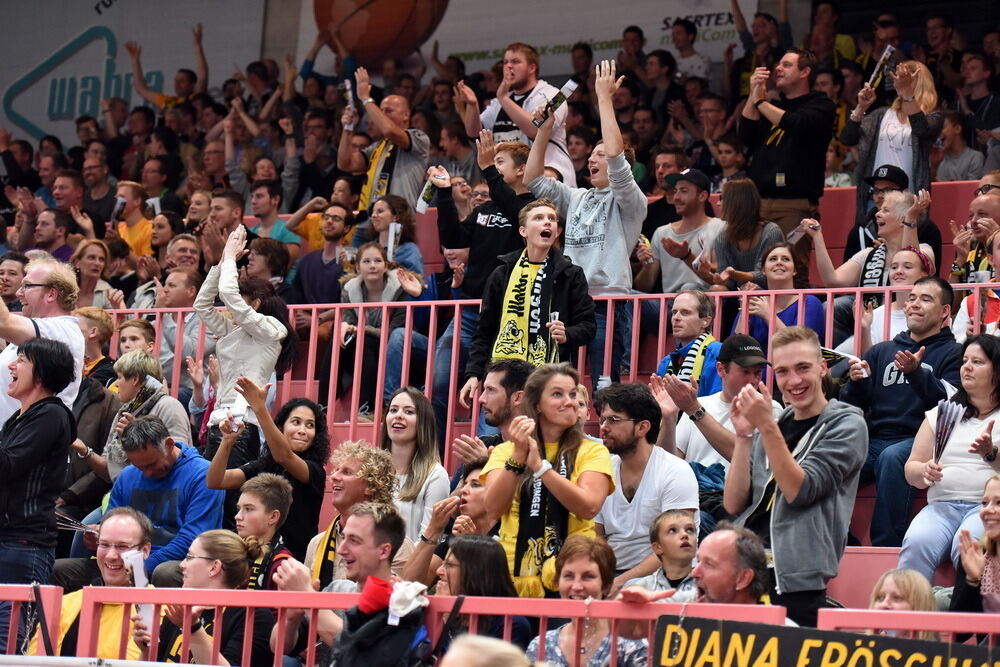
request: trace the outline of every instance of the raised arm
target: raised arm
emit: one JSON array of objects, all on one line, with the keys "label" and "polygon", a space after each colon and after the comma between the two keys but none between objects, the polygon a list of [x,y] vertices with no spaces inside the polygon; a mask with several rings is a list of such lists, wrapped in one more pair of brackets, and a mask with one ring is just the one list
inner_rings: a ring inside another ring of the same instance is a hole
[{"label": "raised arm", "polygon": [[134,89],[141,97],[155,106],[157,106],[157,94],[149,89],[145,81],[141,63],[141,56],[142,48],[140,44],[134,41],[127,41],[125,47],[130,56],[133,79],[132,85]]},{"label": "raised arm", "polygon": [[367,159],[362,151],[352,145],[353,129],[348,129],[348,125],[355,127],[359,120],[358,111],[353,107],[346,107],[342,115],[342,132],[337,153],[337,165],[340,170],[351,174],[364,172],[367,165]]},{"label": "raised arm", "polygon": [[[624,80],[624,76],[619,77],[616,81],[616,64],[614,60],[603,60],[596,68],[595,87],[598,99],[598,104],[605,155],[609,158],[621,154],[624,149],[624,143],[612,103],[612,96]],[[526,173],[525,182],[529,181]]]},{"label": "raised arm", "polygon": [[[548,114],[538,131],[534,141],[531,146],[524,170],[523,181],[527,185],[544,174],[544,167],[546,148],[550,139],[555,119],[554,114]],[[540,108],[539,113],[543,113]]]},{"label": "raised arm", "polygon": [[834,267],[832,259],[827,248],[820,224],[816,219],[802,219],[799,228],[812,239],[814,245],[817,269],[826,287],[849,287],[857,285],[861,274],[861,265],[856,262],[850,260],[838,267]]},{"label": "raised arm", "polygon": [[293,233],[299,233],[298,228],[306,217],[312,213],[323,210],[330,205],[324,197],[315,197],[305,203],[301,208],[294,212],[286,222],[286,228]]},{"label": "raised arm", "polygon": [[220,426],[222,435],[219,446],[211,461],[206,474],[206,486],[211,489],[238,489],[247,480],[244,472],[238,468],[228,469],[227,463],[233,447],[245,428],[245,424],[239,423],[236,432],[232,430],[233,422],[229,419],[224,419]]},{"label": "raised arm", "polygon": [[310,473],[308,465],[291,447],[283,432],[278,428],[266,406],[266,399],[268,386],[260,387],[249,378],[244,376],[237,379],[236,391],[245,397],[248,405],[255,414],[264,433],[266,443],[273,459],[294,477],[298,481],[305,484],[310,482]]},{"label": "raised arm", "polygon": [[410,138],[407,128],[399,126],[384,113],[374,102],[371,97],[371,85],[366,68],[360,67],[355,72],[356,88],[358,96],[367,114],[369,127],[373,130],[376,135],[383,136],[395,145],[405,150],[410,150]]},{"label": "raised arm", "polygon": [[475,137],[483,128],[480,114],[479,103],[474,91],[466,85],[463,81],[459,81],[456,85],[456,95],[460,96],[464,102],[461,115],[468,137]]},{"label": "raised arm", "polygon": [[193,29],[194,51],[196,66],[197,79],[194,90],[194,94],[201,94],[207,92],[208,84],[209,70],[203,47],[202,38],[203,35],[202,24],[198,23]]},{"label": "raised arm", "polygon": [[[0,298],[0,338],[14,345],[19,345],[28,340],[36,337],[35,328],[32,320],[22,315],[10,312],[6,303]],[[46,287],[32,287],[28,289],[54,289]],[[5,368],[2,372],[7,372]]]}]

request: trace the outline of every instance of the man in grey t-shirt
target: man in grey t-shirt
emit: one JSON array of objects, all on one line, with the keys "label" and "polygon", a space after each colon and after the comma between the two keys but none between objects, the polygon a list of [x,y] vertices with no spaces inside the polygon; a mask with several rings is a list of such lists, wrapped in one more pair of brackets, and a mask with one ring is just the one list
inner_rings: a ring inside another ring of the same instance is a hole
[{"label": "man in grey t-shirt", "polygon": [[356,70],[356,91],[367,117],[368,131],[375,141],[362,151],[355,148],[351,142],[354,132],[345,128],[355,126],[358,121],[358,111],[352,108],[345,110],[343,118],[344,128],[340,141],[336,163],[340,170],[350,173],[366,172],[366,180],[359,203],[359,210],[366,211],[384,194],[394,194],[402,197],[413,207],[421,191],[427,166],[429,138],[422,130],[410,128],[410,106],[405,97],[397,95],[386,96],[378,106],[371,97],[371,86],[367,71],[363,67]]}]

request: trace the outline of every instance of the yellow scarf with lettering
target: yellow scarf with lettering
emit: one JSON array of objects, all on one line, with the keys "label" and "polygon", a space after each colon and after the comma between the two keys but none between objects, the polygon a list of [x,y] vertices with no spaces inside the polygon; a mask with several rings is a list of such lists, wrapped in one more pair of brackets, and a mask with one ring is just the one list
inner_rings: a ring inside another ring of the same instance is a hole
[{"label": "yellow scarf with lettering", "polygon": [[368,168],[365,181],[359,201],[359,211],[366,211],[380,197],[387,194],[389,182],[389,169],[383,168],[391,156],[395,147],[388,139],[381,139],[376,145],[368,161]]},{"label": "yellow scarf with lettering", "polygon": [[509,358],[525,360],[537,366],[558,361],[558,345],[550,339],[548,324],[552,296],[553,280],[551,263],[548,255],[541,264],[528,261],[527,251],[523,250],[508,279],[505,293],[501,303],[500,325],[491,355],[493,360]]},{"label": "yellow scarf with lettering", "polygon": [[323,533],[317,548],[312,566],[312,581],[319,580],[321,584],[321,590],[333,580],[334,568],[337,546],[337,536],[339,524],[339,516],[334,519]]}]

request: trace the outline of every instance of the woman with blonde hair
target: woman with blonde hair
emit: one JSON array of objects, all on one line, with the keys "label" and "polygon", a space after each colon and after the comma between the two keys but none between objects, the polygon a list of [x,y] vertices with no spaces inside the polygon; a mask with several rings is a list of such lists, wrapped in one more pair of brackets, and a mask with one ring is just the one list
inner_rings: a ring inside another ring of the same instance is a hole
[{"label": "woman with blonde hair", "polygon": [[[969,531],[963,529],[959,535],[960,563],[956,573],[956,580],[950,607],[950,611],[960,611],[1000,613],[1000,473],[990,477],[986,482],[979,511],[979,516],[985,529],[981,540],[974,540]],[[993,456],[998,451],[994,447]]]},{"label": "woman with blonde hair", "polygon": [[[182,605],[168,605],[161,623],[157,656],[149,656],[150,632],[138,614],[133,615],[133,638],[142,650],[144,660],[177,663],[221,664],[226,665],[242,664],[244,630],[247,608],[227,605],[219,615],[214,607],[193,605],[190,616],[189,656],[181,656],[183,611]],[[261,545],[254,541],[247,542],[231,531],[217,529],[204,532],[194,539],[180,564],[184,588],[227,590],[245,588],[251,571],[251,563],[262,555]],[[253,613],[253,645],[250,650],[250,667],[269,667],[273,661],[273,654],[269,646],[270,633],[275,621],[273,612],[267,608],[254,608]],[[213,651],[214,636],[221,633],[220,651]]]},{"label": "woman with blonde hair", "polygon": [[[570,364],[543,364],[533,372],[524,385],[523,414],[514,419],[509,430],[510,440],[495,447],[482,474],[486,489],[485,504],[488,515],[502,517],[499,538],[505,550],[518,594],[523,597],[542,597],[557,590],[555,560],[564,540],[573,535],[596,536],[593,519],[614,487],[610,455],[605,447],[583,434],[580,422],[577,396],[578,374]],[[520,508],[537,509],[529,513]]]},{"label": "woman with blonde hair", "polygon": [[[930,151],[943,126],[943,117],[940,111],[932,75],[924,64],[911,60],[902,62],[890,73],[898,96],[891,105],[877,108],[869,115],[865,115],[876,99],[876,92],[867,83],[858,94],[858,105],[852,112],[840,135],[840,141],[847,146],[858,146],[859,157],[854,181],[860,185],[879,168],[885,165],[893,165],[901,169],[908,177],[910,190],[915,193],[929,189],[931,180]],[[856,223],[863,226],[867,217],[870,188],[858,186],[857,191]]]},{"label": "woman with blonde hair", "polygon": [[103,241],[95,239],[82,240],[73,253],[69,262],[76,272],[79,288],[79,294],[77,298],[77,307],[93,306],[104,309],[113,309],[124,308],[124,294],[119,290],[115,290],[105,279],[105,272],[110,260],[110,251]]},{"label": "woman with blonde hair", "polygon": [[[912,569],[894,569],[883,573],[872,588],[869,609],[900,611],[939,611],[930,584],[922,574]],[[894,636],[913,639],[936,640],[940,638],[937,632],[923,631],[901,633],[891,632]]]}]

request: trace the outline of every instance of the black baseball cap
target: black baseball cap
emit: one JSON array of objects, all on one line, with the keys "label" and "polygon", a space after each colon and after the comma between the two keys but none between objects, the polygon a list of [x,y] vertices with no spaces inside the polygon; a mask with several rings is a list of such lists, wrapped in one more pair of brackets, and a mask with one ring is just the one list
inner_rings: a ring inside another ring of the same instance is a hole
[{"label": "black baseball cap", "polygon": [[693,184],[702,190],[710,191],[711,187],[711,181],[704,173],[696,169],[689,168],[681,172],[667,175],[665,181],[672,187],[676,187],[677,183],[681,181],[687,181]]},{"label": "black baseball cap", "polygon": [[905,171],[895,165],[887,164],[878,167],[871,176],[865,178],[864,182],[870,186],[874,186],[875,182],[879,180],[887,180],[895,184],[902,190],[907,190],[909,183],[909,179]]},{"label": "black baseball cap", "polygon": [[717,357],[718,361],[724,363],[734,362],[745,368],[763,364],[770,365],[759,342],[751,336],[743,334],[732,334],[723,343]]}]

